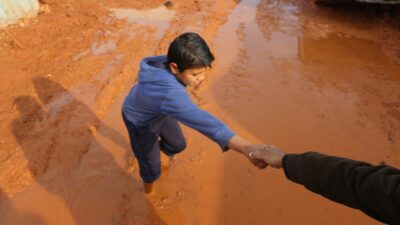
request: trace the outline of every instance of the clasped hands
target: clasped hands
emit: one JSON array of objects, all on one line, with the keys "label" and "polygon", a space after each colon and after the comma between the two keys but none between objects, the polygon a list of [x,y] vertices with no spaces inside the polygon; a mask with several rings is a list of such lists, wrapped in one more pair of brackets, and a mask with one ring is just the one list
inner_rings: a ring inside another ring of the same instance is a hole
[{"label": "clasped hands", "polygon": [[282,160],[285,154],[283,151],[276,147],[272,145],[255,144],[251,144],[248,148],[247,153],[246,155],[252,164],[257,167],[261,169],[265,169],[268,165],[275,168],[281,168],[282,166]]}]

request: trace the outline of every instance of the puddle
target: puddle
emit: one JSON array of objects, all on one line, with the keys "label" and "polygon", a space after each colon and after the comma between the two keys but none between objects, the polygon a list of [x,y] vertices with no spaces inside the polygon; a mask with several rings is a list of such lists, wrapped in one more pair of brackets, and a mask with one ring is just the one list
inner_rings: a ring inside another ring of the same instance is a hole
[{"label": "puddle", "polygon": [[298,59],[298,46],[299,44],[298,37],[286,34],[279,31],[275,32],[272,32],[267,40],[262,34],[256,23],[251,23],[246,26],[246,38],[244,44],[245,48],[250,52],[252,57],[253,57],[253,61],[259,61],[259,59],[264,59],[265,57],[274,58],[280,58],[288,60],[294,59]]},{"label": "puddle", "polygon": [[[387,160],[394,164],[396,155],[390,151],[394,146],[387,137],[397,129],[384,124],[389,123],[389,114],[381,102],[395,102],[400,100],[400,66],[382,50],[380,43],[350,35],[346,30],[327,33],[322,37],[310,31],[303,22],[311,20],[318,23],[315,18],[299,18],[300,3],[291,1],[243,0],[231,14],[228,21],[220,30],[217,37],[214,51],[218,66],[210,82],[208,107],[210,111],[222,110],[233,122],[233,128],[239,135],[247,134],[260,142],[276,145],[290,152],[303,152],[311,149],[333,155],[338,155],[376,163]],[[257,176],[257,180],[252,179],[244,168],[238,168],[241,160],[229,157],[225,162],[221,195],[230,197],[222,199],[219,224],[262,224],[268,221],[273,224],[294,224],[301,220],[301,224],[328,224],[351,223],[376,224],[372,220],[351,210],[298,189],[296,185],[282,182],[284,175],[268,171]],[[246,216],[241,213],[241,208],[236,206],[236,201],[246,208]]]},{"label": "puddle", "polygon": [[102,44],[100,44],[96,42],[95,41],[92,45],[91,51],[93,55],[97,56],[108,53],[115,50],[116,48],[116,42],[112,40],[108,40],[106,43]]},{"label": "puddle", "polygon": [[157,24],[161,22],[164,22],[173,18],[175,14],[174,11],[170,10],[163,6],[160,7],[148,10],[127,9],[123,8],[112,8],[111,10],[115,15],[117,18],[122,19],[128,19],[129,21],[139,23],[145,25],[153,24]]},{"label": "puddle", "polygon": [[[40,88],[44,93],[37,92],[39,97],[49,92],[49,102],[43,105],[49,114],[50,121],[43,127],[37,126],[39,132],[20,136],[22,140],[31,140],[40,136],[43,143],[32,146],[31,142],[21,142],[22,151],[40,149],[47,145],[49,149],[65,149],[51,162],[60,164],[59,169],[69,173],[54,182],[53,178],[59,174],[58,169],[39,179],[36,185],[11,199],[13,204],[1,211],[12,216],[3,224],[59,224],[62,217],[64,224],[203,224],[207,225],[228,224],[291,224],[359,224],[370,225],[378,223],[359,212],[334,203],[309,192],[305,188],[287,181],[282,171],[270,169],[259,171],[240,155],[232,151],[222,154],[217,145],[196,131],[184,128],[189,147],[163,175],[157,185],[157,195],[149,198],[144,197],[136,162],[130,160],[127,168],[127,156],[133,157],[120,113],[123,96],[110,108],[107,117],[96,117],[110,103],[107,88],[123,88],[115,83],[114,75],[134,68],[121,66],[129,56],[120,52],[124,46],[117,46],[126,29],[115,32],[96,33],[93,44],[76,56],[75,61],[88,55],[100,56],[107,54],[108,60],[103,64],[95,65],[96,73],[88,82],[80,83],[65,91],[58,83],[52,92],[50,79]],[[305,26],[299,16],[302,12],[298,5],[306,1],[282,0],[241,0],[233,11],[215,39],[211,41],[217,61],[210,84],[205,94],[208,98],[202,107],[228,124],[239,135],[254,142],[272,144],[294,154],[311,150],[373,162],[385,161],[391,165],[393,155],[399,155],[398,148],[388,140],[387,131],[395,141],[399,123],[388,119],[399,118],[400,90],[398,66],[381,50],[381,44],[351,35],[345,30],[324,33],[323,37],[314,34],[315,29],[300,29]],[[126,25],[134,29],[140,26],[152,27],[162,36],[176,13],[161,7],[155,9],[140,11],[132,9],[111,9],[115,17],[131,22]],[[31,214],[44,218],[43,223],[32,220]],[[26,212],[26,222],[17,221]],[[145,34],[154,39],[154,31]],[[29,203],[40,201],[40,207]],[[314,16],[307,21],[318,22]],[[24,116],[19,123],[25,123]],[[71,170],[73,165],[80,166]],[[40,191],[39,186],[46,190]]]},{"label": "puddle", "polygon": [[334,65],[340,68],[349,68],[366,70],[378,74],[383,78],[395,80],[400,80],[400,65],[395,60],[384,53],[380,44],[371,40],[354,37],[350,35],[341,33],[329,33],[325,37],[317,38],[308,37],[305,33],[305,37],[299,38],[299,55],[301,62],[307,65],[323,66],[326,65]]},{"label": "puddle", "polygon": [[77,61],[87,56],[91,55],[98,56],[112,52],[116,50],[117,44],[116,46],[116,41],[113,40],[109,40],[105,43],[101,44],[96,41],[92,43],[91,49],[89,50],[84,51],[74,56],[72,60]]},{"label": "puddle", "polygon": [[126,19],[131,22],[146,26],[154,26],[157,30],[157,36],[159,40],[163,34],[168,27],[171,19],[175,17],[175,11],[169,9],[164,6],[160,6],[160,7],[152,9],[146,10],[142,10],[123,8],[114,8],[110,9],[115,16],[120,19]]}]

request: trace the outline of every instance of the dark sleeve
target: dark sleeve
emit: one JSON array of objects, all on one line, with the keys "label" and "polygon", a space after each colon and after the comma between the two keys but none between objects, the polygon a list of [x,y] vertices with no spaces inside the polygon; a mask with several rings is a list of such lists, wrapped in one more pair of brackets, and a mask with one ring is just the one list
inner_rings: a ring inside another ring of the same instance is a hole
[{"label": "dark sleeve", "polygon": [[296,183],[304,185],[307,189],[334,201],[362,211],[368,215],[382,222],[390,224],[400,224],[400,170],[389,166],[384,165],[374,166],[364,162],[356,161],[344,158],[334,157],[312,152],[308,152],[303,154],[288,154],[283,159],[283,167],[287,178]]}]

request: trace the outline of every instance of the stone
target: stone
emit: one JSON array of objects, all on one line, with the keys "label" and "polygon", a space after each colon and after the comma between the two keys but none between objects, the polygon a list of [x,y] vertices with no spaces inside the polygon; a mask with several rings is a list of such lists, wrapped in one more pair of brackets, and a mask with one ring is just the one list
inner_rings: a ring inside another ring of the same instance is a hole
[{"label": "stone", "polygon": [[164,4],[165,7],[170,8],[174,5],[173,4],[171,1],[166,1]]}]

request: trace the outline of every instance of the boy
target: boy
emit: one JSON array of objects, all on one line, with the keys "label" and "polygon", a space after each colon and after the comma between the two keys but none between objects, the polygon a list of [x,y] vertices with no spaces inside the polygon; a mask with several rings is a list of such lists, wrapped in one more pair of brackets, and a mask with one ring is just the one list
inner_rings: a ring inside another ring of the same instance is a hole
[{"label": "boy", "polygon": [[[170,44],[167,56],[159,56],[146,58],[142,60],[137,83],[131,90],[125,100],[122,110],[123,119],[128,130],[132,148],[139,164],[140,174],[144,182],[145,193],[151,193],[153,186],[153,182],[158,179],[161,174],[160,151],[170,157],[186,149],[186,142],[178,121],[200,132],[220,145],[222,150],[226,151],[230,148],[248,157],[249,153],[257,149],[262,149],[263,145],[254,145],[236,135],[223,123],[208,113],[198,108],[191,100],[186,90],[186,86],[196,87],[200,86],[206,75],[207,70],[215,58],[206,43],[197,33],[184,33],[178,37]],[[260,168],[265,168],[266,164],[262,161],[248,158],[254,165]]]}]

